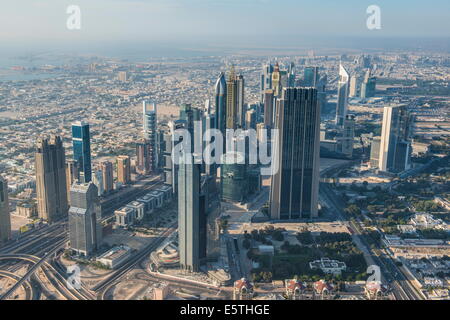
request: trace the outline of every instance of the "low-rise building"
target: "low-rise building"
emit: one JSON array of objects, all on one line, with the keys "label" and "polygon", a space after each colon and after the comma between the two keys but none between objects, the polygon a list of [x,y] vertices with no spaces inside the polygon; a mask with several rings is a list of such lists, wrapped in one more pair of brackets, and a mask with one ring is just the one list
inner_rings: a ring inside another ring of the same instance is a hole
[{"label": "low-rise building", "polygon": [[114,269],[121,265],[131,256],[132,252],[131,248],[121,245],[123,246],[118,246],[111,249],[97,258],[96,260],[106,266],[112,269]]},{"label": "low-rise building", "polygon": [[335,274],[341,274],[341,272],[346,270],[346,264],[343,262],[336,260],[332,260],[328,258],[321,258],[320,260],[316,260],[309,263],[311,269],[321,269],[324,273]]},{"label": "low-rise building", "polygon": [[116,220],[116,225],[123,227],[125,227],[129,226],[133,224],[135,220],[136,213],[134,209],[127,206],[126,206],[119,209],[114,212]]}]

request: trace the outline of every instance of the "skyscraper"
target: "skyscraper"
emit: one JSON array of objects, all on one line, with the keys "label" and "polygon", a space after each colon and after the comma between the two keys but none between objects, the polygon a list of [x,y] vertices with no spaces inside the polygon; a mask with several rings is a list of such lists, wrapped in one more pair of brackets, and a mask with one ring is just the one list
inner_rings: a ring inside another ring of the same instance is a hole
[{"label": "skyscraper", "polygon": [[82,121],[78,121],[72,124],[72,131],[73,153],[73,158],[78,164],[78,172],[80,176],[80,180],[83,182],[87,182],[91,181],[92,175],[91,159],[90,140],[90,136],[89,123]]},{"label": "skyscraper", "polygon": [[136,165],[136,172],[143,175],[148,175],[151,171],[153,166],[151,152],[155,149],[151,147],[151,144],[149,140],[143,139],[136,143],[136,154],[137,158]]},{"label": "skyscraper", "polygon": [[308,87],[316,87],[318,83],[319,79],[319,68],[317,67],[306,67],[304,70],[304,75],[303,86]]},{"label": "skyscraper", "polygon": [[355,122],[355,115],[347,115],[342,129],[341,129],[339,134],[337,138],[337,151],[342,154],[349,158],[353,157],[353,148],[354,140],[355,132],[354,134]]},{"label": "skyscraper", "polygon": [[237,99],[236,104],[237,102],[237,108],[236,117],[237,127],[240,128],[244,128],[245,126],[245,121],[246,105],[244,101],[245,97],[244,90],[245,92],[245,84],[244,79],[242,75],[237,75],[236,77]]},{"label": "skyscraper", "polygon": [[71,206],[69,210],[69,232],[70,248],[79,255],[89,256],[96,251],[99,245],[99,240],[101,239],[100,228],[97,222],[97,216],[100,215],[100,208],[97,188],[92,182],[86,183],[77,182],[72,185],[71,192]]},{"label": "skyscraper", "polygon": [[143,124],[144,138],[147,145],[146,149],[147,149],[146,156],[148,164],[148,168],[145,168],[145,175],[156,170],[158,161],[157,134],[157,110],[156,103],[149,104],[145,101],[143,101]]},{"label": "skyscraper", "polygon": [[261,93],[261,102],[264,103],[265,101],[265,94],[266,90],[272,89],[272,79],[273,67],[270,63],[266,63],[268,64],[263,65],[263,69],[261,75],[260,91]]},{"label": "skyscraper", "polygon": [[104,161],[100,163],[100,168],[102,172],[103,180],[104,193],[108,193],[112,191],[114,187],[114,183],[113,164],[109,161]]},{"label": "skyscraper", "polygon": [[200,229],[200,165],[193,163],[193,156],[186,154],[183,157],[179,166],[178,177],[178,227],[180,264],[181,268],[195,272],[199,271],[200,259],[200,237],[199,233]]},{"label": "skyscraper", "polygon": [[78,165],[75,161],[71,160],[67,160],[66,165],[66,182],[67,186],[66,186],[68,197],[68,202],[70,205],[70,189],[72,184],[77,180],[78,180]]},{"label": "skyscraper", "polygon": [[370,168],[375,169],[379,168],[379,162],[380,150],[381,138],[380,136],[376,136],[374,137],[373,137],[371,142],[370,161]]},{"label": "skyscraper", "polygon": [[357,95],[357,77],[356,75],[352,75],[350,79],[349,97],[356,97]]},{"label": "skyscraper", "polygon": [[272,219],[293,219],[305,217],[317,217],[318,213],[319,162],[320,141],[319,137],[320,123],[320,112],[317,100],[317,88],[285,88],[282,93],[282,97],[277,103],[277,113],[275,126],[279,131],[279,136],[275,144],[274,150],[275,154],[274,158],[278,163],[278,170],[274,172],[272,178],[270,211]]},{"label": "skyscraper", "polygon": [[227,82],[227,93],[226,100],[227,98],[226,111],[226,129],[236,129],[238,126],[238,98],[239,94],[237,77],[236,76],[234,66],[231,66],[229,76]]},{"label": "skyscraper", "polygon": [[0,176],[0,246],[7,242],[11,237],[11,223],[10,218],[9,205],[8,190],[7,181]]},{"label": "skyscraper", "polygon": [[221,131],[224,137],[225,135],[226,126],[227,94],[227,84],[225,78],[225,73],[221,72],[216,82],[215,87],[215,117],[216,123],[215,128]]},{"label": "skyscraper", "polygon": [[117,181],[123,184],[130,184],[131,182],[131,166],[130,157],[125,155],[122,155],[117,157]]},{"label": "skyscraper", "polygon": [[336,112],[336,125],[339,127],[343,127],[344,121],[346,117],[347,113],[348,104],[349,86],[349,74],[342,64],[340,64],[339,69],[338,93]]},{"label": "skyscraper", "polygon": [[271,89],[267,90],[266,90],[265,94],[264,103],[264,125],[268,128],[272,128],[273,124],[274,112],[274,107],[273,109],[274,103],[274,91]]},{"label": "skyscraper", "polygon": [[385,106],[384,108],[379,158],[379,169],[383,171],[397,173],[402,172],[410,168],[411,148],[411,129],[413,118],[405,105],[397,105],[395,106]]},{"label": "skyscraper", "polygon": [[97,187],[98,191],[98,196],[102,196],[104,193],[103,174],[102,170],[100,169],[96,169],[93,176],[93,182],[96,187]]},{"label": "skyscraper", "polygon": [[364,79],[363,83],[361,85],[361,90],[360,97],[363,98],[369,98],[375,96],[376,86],[376,77],[372,77],[370,69],[367,69]]},{"label": "skyscraper", "polygon": [[274,67],[274,69],[272,75],[272,89],[274,93],[274,96],[277,97],[281,94],[281,78],[279,66],[278,62],[277,62]]},{"label": "skyscraper", "polygon": [[62,141],[59,136],[54,136],[49,139],[38,139],[35,155],[36,185],[36,189],[38,206],[38,211],[39,217],[51,223],[63,217],[67,216],[68,208],[67,187],[65,167],[65,155]]}]

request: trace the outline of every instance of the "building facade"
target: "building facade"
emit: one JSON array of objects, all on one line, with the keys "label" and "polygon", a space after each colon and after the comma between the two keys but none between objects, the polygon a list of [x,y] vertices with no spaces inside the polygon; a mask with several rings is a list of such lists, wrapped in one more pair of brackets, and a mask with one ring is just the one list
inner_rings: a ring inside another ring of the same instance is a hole
[{"label": "building facade", "polygon": [[270,200],[270,213],[272,219],[296,219],[304,217],[312,218],[318,216],[319,159],[320,143],[319,133],[320,129],[320,112],[317,100],[317,90],[313,88],[284,88],[282,97],[277,103],[276,127],[279,131],[279,135],[274,147],[275,156],[273,160],[279,163],[272,166],[278,169],[272,176]]},{"label": "building facade", "polygon": [[54,136],[49,139],[38,139],[35,155],[36,187],[38,210],[39,217],[51,223],[59,219],[67,216],[68,210],[66,171],[65,154],[62,139],[58,136]]},{"label": "building facade", "polygon": [[9,206],[8,190],[7,181],[0,176],[0,246],[2,245],[10,239],[11,239],[11,226]]},{"label": "building facade", "polygon": [[69,210],[69,232],[70,248],[79,255],[88,256],[92,255],[99,247],[101,236],[101,230],[97,220],[100,214],[100,206],[97,187],[91,182],[87,183],[83,183],[77,182],[72,185],[71,192],[71,206]]},{"label": "building facade", "polygon": [[73,159],[77,162],[78,166],[78,172],[80,181],[85,182],[91,181],[92,177],[91,155],[90,144],[90,128],[88,123],[84,121],[78,121],[72,124],[72,132],[73,154]]}]

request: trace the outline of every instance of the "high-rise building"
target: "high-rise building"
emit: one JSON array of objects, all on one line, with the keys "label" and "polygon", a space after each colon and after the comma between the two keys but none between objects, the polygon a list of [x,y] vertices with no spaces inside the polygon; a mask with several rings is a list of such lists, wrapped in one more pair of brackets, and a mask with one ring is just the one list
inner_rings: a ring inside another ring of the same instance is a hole
[{"label": "high-rise building", "polygon": [[385,106],[384,108],[381,139],[380,145],[379,164],[379,169],[386,172],[399,173],[404,171],[410,168],[411,148],[411,129],[413,118],[405,105],[397,105],[395,106]]},{"label": "high-rise building", "polygon": [[103,177],[103,173],[101,169],[96,169],[93,176],[93,182],[96,187],[97,187],[98,191],[98,196],[102,196],[103,195],[105,191],[104,190]]},{"label": "high-rise building", "polygon": [[154,172],[157,168],[158,159],[157,136],[157,110],[156,103],[147,104],[147,102],[143,100],[143,124],[144,138],[147,145],[147,154],[146,158],[148,163],[148,168],[145,168],[145,174],[149,174],[150,172]]},{"label": "high-rise building", "polygon": [[274,107],[273,109],[274,103],[274,91],[271,89],[267,90],[266,90],[265,94],[264,103],[264,125],[268,128],[272,128],[273,124],[274,112]]},{"label": "high-rise building", "polygon": [[75,181],[79,179],[78,174],[78,165],[75,161],[71,160],[67,160],[66,165],[66,180],[67,186],[66,186],[68,197],[68,202],[70,205],[70,190],[71,186]]},{"label": "high-rise building", "polygon": [[245,101],[245,95],[244,93],[245,89],[245,85],[244,78],[241,74],[236,76],[237,99],[237,110],[236,117],[237,127],[240,128],[244,128],[245,126],[245,114],[247,109],[246,108],[247,106],[244,101]]},{"label": "high-rise building", "polygon": [[[211,107],[210,102],[208,99],[205,103],[205,110],[202,119],[202,130],[206,143],[203,144],[202,152],[204,152],[207,144],[212,142],[212,138],[209,134],[211,129],[215,129],[216,121],[216,115],[211,113]],[[207,175],[212,176],[216,176],[217,172],[217,164],[215,163],[209,164],[205,163],[204,167],[204,171]],[[215,149],[212,153],[212,157],[215,157]]]},{"label": "high-rise building", "polygon": [[137,155],[136,164],[136,172],[143,175],[149,175],[152,170],[153,165],[152,164],[152,158],[151,154],[154,149],[151,146],[150,140],[142,139],[136,143],[136,157]]},{"label": "high-rise building", "polygon": [[69,237],[71,250],[80,255],[89,256],[97,250],[99,245],[99,241],[101,238],[100,227],[96,220],[100,214],[100,207],[97,188],[92,182],[84,183],[77,182],[72,185],[71,192],[71,205],[69,211]]},{"label": "high-rise building", "polygon": [[215,117],[216,123],[215,128],[221,131],[223,136],[225,136],[226,125],[227,115],[226,117],[227,103],[227,84],[225,78],[225,73],[221,72],[219,77],[216,82],[215,87]]},{"label": "high-rise building", "polygon": [[275,97],[278,97],[281,93],[281,78],[279,66],[278,62],[277,62],[274,67],[274,69],[272,75],[272,89]]},{"label": "high-rise building", "polygon": [[368,98],[373,97],[375,96],[376,86],[376,77],[371,76],[371,72],[370,69],[367,69],[364,79],[363,83],[361,85],[361,90],[360,97],[363,98]]},{"label": "high-rise building", "polygon": [[35,155],[36,188],[38,207],[38,213],[39,217],[51,223],[63,217],[67,216],[68,209],[67,186],[65,167],[65,154],[62,139],[58,136],[54,136],[49,139],[38,139]]},{"label": "high-rise building", "polygon": [[231,150],[222,156],[221,175],[221,197],[223,201],[238,202],[244,201],[248,192],[247,166],[245,163],[246,159],[244,154]]},{"label": "high-rise building", "polygon": [[72,124],[72,132],[73,154],[73,159],[77,162],[78,166],[78,171],[80,178],[81,182],[87,182],[91,181],[92,175],[91,159],[90,140],[90,136],[89,123],[82,121],[78,121]]},{"label": "high-rise building", "polygon": [[352,75],[350,79],[349,97],[356,97],[357,95],[357,77],[356,75]]},{"label": "high-rise building", "polygon": [[113,191],[114,185],[114,181],[113,164],[109,161],[104,161],[100,163],[100,168],[102,172],[103,185],[104,189],[104,193],[108,193],[112,191]]},{"label": "high-rise building", "polygon": [[304,75],[303,86],[308,87],[316,87],[318,83],[319,79],[319,68],[317,67],[306,67],[304,70]]},{"label": "high-rise building", "polygon": [[200,229],[200,165],[193,163],[193,156],[185,154],[179,166],[178,177],[178,225],[179,247],[180,264],[181,268],[195,272],[199,271],[200,261],[200,237],[199,233]]},{"label": "high-rise building", "polygon": [[246,112],[246,114],[245,129],[249,130],[250,129],[256,130],[256,125],[257,121],[256,112],[254,109],[251,109]]},{"label": "high-rise building", "polygon": [[130,184],[131,182],[131,164],[130,157],[125,155],[122,155],[117,157],[117,181],[123,184]]},{"label": "high-rise building", "polygon": [[320,143],[319,133],[320,129],[320,112],[317,100],[317,88],[285,88],[282,93],[282,97],[277,103],[277,113],[275,126],[280,132],[274,148],[274,160],[278,163],[272,166],[279,169],[273,172],[270,199],[270,211],[272,219],[293,219],[305,217],[311,218],[318,216],[319,159]]},{"label": "high-rise building", "polygon": [[10,239],[11,239],[11,226],[9,206],[8,190],[7,181],[0,176],[0,246],[2,245]]},{"label": "high-rise building", "polygon": [[343,127],[344,121],[346,117],[347,113],[348,104],[349,86],[349,74],[342,64],[340,64],[339,69],[338,93],[336,112],[336,125],[339,127]]},{"label": "high-rise building", "polygon": [[239,106],[240,96],[241,92],[239,86],[243,84],[243,80],[238,82],[238,77],[236,76],[234,66],[231,66],[231,68],[227,82],[227,93],[226,97],[227,101],[226,108],[226,129],[234,129],[238,128],[239,122],[238,124],[239,116],[238,117],[239,110]]},{"label": "high-rise building", "polygon": [[265,93],[267,90],[272,89],[272,79],[273,67],[270,63],[266,63],[268,64],[263,65],[263,67],[261,75],[261,82],[260,84],[261,100],[260,100],[263,104],[265,101]]},{"label": "high-rise building", "polygon": [[337,152],[338,152],[344,155],[348,158],[352,158],[353,154],[353,148],[355,132],[355,115],[347,115],[342,129],[341,129],[339,134],[337,138]]},{"label": "high-rise building", "polygon": [[380,153],[381,137],[379,136],[375,136],[377,137],[373,137],[371,142],[370,161],[370,168],[375,169],[379,168],[379,159]]}]

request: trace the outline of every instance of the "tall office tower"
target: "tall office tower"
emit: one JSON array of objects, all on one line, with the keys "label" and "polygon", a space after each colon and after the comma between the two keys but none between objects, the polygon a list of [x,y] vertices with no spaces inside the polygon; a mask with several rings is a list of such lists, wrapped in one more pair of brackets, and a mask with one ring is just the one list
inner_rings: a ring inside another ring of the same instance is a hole
[{"label": "tall office tower", "polygon": [[356,75],[352,75],[350,79],[350,86],[349,93],[349,97],[356,97],[357,95],[357,77]]},{"label": "tall office tower", "polygon": [[97,187],[98,191],[98,196],[102,196],[103,195],[105,191],[104,190],[103,177],[103,173],[101,169],[96,169],[93,176],[93,182],[96,187]]},{"label": "tall office tower", "polygon": [[231,66],[229,76],[227,82],[227,93],[226,97],[227,101],[226,108],[226,129],[236,129],[238,126],[238,107],[239,93],[237,77],[236,76],[234,66]]},{"label": "tall office tower", "polygon": [[103,185],[104,189],[104,193],[109,193],[113,191],[114,185],[114,181],[113,164],[109,161],[104,161],[100,163],[100,168],[102,172]]},{"label": "tall office tower", "polygon": [[10,239],[11,239],[11,223],[10,218],[9,205],[8,190],[7,181],[0,176],[0,246],[2,245]]},{"label": "tall office tower", "polygon": [[247,166],[245,163],[245,154],[233,151],[229,151],[222,156],[221,175],[221,197],[223,201],[238,202],[244,201],[247,195],[248,191]]},{"label": "tall office tower", "polygon": [[177,193],[178,170],[178,166],[172,159],[172,153],[176,145],[182,141],[181,137],[177,142],[173,138],[176,130],[186,128],[188,124],[183,120],[178,120],[174,121],[169,121],[168,125],[169,129],[168,131],[164,133],[164,143],[165,149],[163,153],[164,159],[164,167],[165,183],[172,186],[173,193]]},{"label": "tall office tower", "polygon": [[[185,154],[179,166],[178,177],[178,225],[179,247],[180,264],[181,268],[195,272],[199,271],[200,259],[200,237],[199,233],[200,227],[200,205],[199,201],[200,193],[200,165],[194,163],[191,155]],[[188,164],[189,159],[191,164]]]},{"label": "tall office tower", "polygon": [[99,245],[100,228],[97,222],[97,218],[100,214],[100,207],[97,188],[92,182],[84,183],[77,182],[72,185],[70,195],[71,193],[71,205],[69,211],[69,233],[70,249],[80,255],[89,256],[97,250]]},{"label": "tall office tower", "polygon": [[35,155],[36,188],[38,207],[38,213],[39,217],[51,223],[59,219],[67,216],[68,208],[66,173],[65,170],[65,155],[62,140],[59,136],[54,136],[49,139],[38,139]]},{"label": "tall office tower", "polygon": [[379,159],[380,153],[381,137],[379,136],[375,136],[377,137],[373,137],[371,142],[370,161],[370,168],[375,169],[379,168]]},{"label": "tall office tower", "polygon": [[70,189],[72,184],[77,180],[78,180],[78,164],[75,162],[77,161],[69,160],[66,163],[66,184],[67,184],[66,188],[67,190],[68,204],[70,204]]},{"label": "tall office tower", "polygon": [[337,105],[336,110],[336,124],[338,127],[342,127],[347,114],[348,103],[349,85],[349,74],[342,64],[340,64],[339,69],[338,93]]},{"label": "tall office tower", "polygon": [[[202,119],[202,131],[206,142],[203,145],[202,153],[204,152],[207,144],[211,143],[213,139],[209,134],[211,129],[215,129],[216,121],[215,114],[211,114],[211,107],[210,102],[208,99],[205,103],[205,110]],[[205,163],[204,167],[204,171],[207,175],[211,176],[215,176],[217,173],[217,164],[214,163],[210,164]],[[215,155],[215,150],[212,154],[213,158]]]},{"label": "tall office tower", "polygon": [[355,115],[347,115],[344,121],[344,125],[342,130],[337,138],[337,151],[349,158],[353,157],[353,148],[355,132]]},{"label": "tall office tower", "polygon": [[319,68],[317,67],[306,67],[304,70],[304,75],[303,86],[308,87],[317,87],[317,86],[319,79]]},{"label": "tall office tower", "polygon": [[125,155],[122,155],[117,157],[117,181],[123,184],[130,184],[131,182],[131,164],[130,157]]},{"label": "tall office tower", "polygon": [[364,79],[363,83],[361,85],[361,92],[360,97],[363,98],[369,98],[375,96],[376,86],[376,77],[372,77],[370,69],[367,69]]},{"label": "tall office tower", "polygon": [[253,109],[251,109],[246,112],[246,120],[245,129],[249,130],[250,129],[256,130],[256,122],[257,124],[256,117],[256,111]]},{"label": "tall office tower", "polygon": [[264,103],[264,125],[268,128],[272,128],[273,124],[274,112],[274,107],[273,109],[274,103],[274,90],[270,89],[271,90],[266,90],[265,94]]},{"label": "tall office tower", "polygon": [[87,182],[91,181],[92,175],[91,159],[90,140],[90,136],[89,123],[82,121],[78,121],[72,124],[72,132],[73,154],[73,158],[78,164],[78,172],[80,176],[80,180],[83,182]]},{"label": "tall office tower", "polygon": [[244,79],[242,75],[237,75],[236,79],[237,97],[237,110],[236,117],[237,127],[240,128],[244,128],[245,126],[245,115],[247,108],[246,110],[247,105],[244,103],[245,95],[244,93],[245,89],[244,83],[245,85]]},{"label": "tall office tower", "polygon": [[316,87],[317,89],[317,98],[319,106],[319,108],[321,111],[322,113],[325,109],[326,111],[327,99],[327,95],[326,91],[327,83],[327,75],[324,75],[320,77],[318,83]]},{"label": "tall office tower", "polygon": [[215,128],[221,131],[224,137],[225,135],[226,126],[227,94],[227,84],[225,78],[225,73],[221,72],[219,77],[216,82],[215,87],[215,113],[216,123]]},{"label": "tall office tower", "polygon": [[260,100],[263,104],[265,101],[265,92],[270,89],[272,88],[272,80],[273,66],[269,63],[264,65],[263,66],[263,67],[261,75],[261,81],[260,86],[261,100]]},{"label": "tall office tower", "polygon": [[402,172],[410,168],[411,148],[411,130],[413,119],[410,113],[405,105],[398,105],[394,106],[388,106],[384,107],[382,130],[380,146],[379,165],[379,169],[383,171],[395,173]]},{"label": "tall office tower", "polygon": [[149,165],[148,169],[145,174],[149,174],[150,172],[154,172],[157,168],[158,159],[157,136],[157,110],[156,103],[147,104],[147,102],[143,100],[143,123],[144,139],[148,144],[147,148],[148,152],[147,156]]},{"label": "tall office tower", "polygon": [[151,158],[152,149],[154,150],[155,149],[151,147],[151,144],[149,140],[143,139],[136,143],[136,153],[137,157],[136,166],[136,172],[143,175],[147,175],[151,173],[152,163],[152,156]]},{"label": "tall office tower", "polygon": [[320,112],[317,100],[317,88],[284,88],[282,94],[282,98],[277,101],[277,113],[275,126],[279,131],[279,136],[274,148],[275,160],[278,164],[278,170],[273,173],[270,198],[270,211],[272,219],[294,219],[304,217],[318,217],[319,162],[320,140],[319,134],[320,128]]},{"label": "tall office tower", "polygon": [[272,74],[272,87],[274,94],[275,97],[278,97],[281,93],[281,78],[279,66],[278,62],[277,62],[274,67],[274,70]]}]

